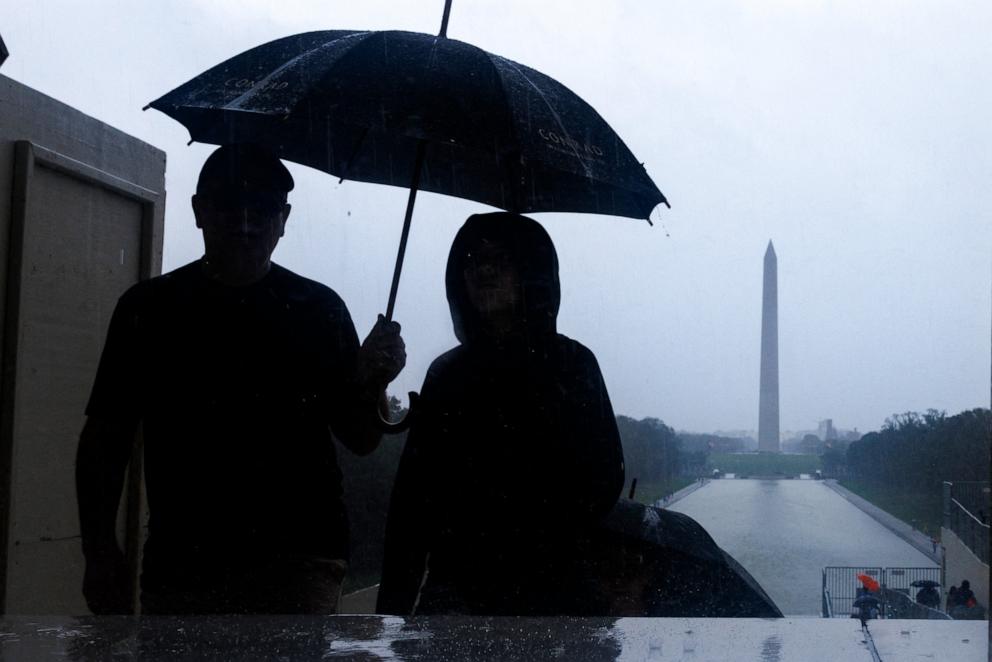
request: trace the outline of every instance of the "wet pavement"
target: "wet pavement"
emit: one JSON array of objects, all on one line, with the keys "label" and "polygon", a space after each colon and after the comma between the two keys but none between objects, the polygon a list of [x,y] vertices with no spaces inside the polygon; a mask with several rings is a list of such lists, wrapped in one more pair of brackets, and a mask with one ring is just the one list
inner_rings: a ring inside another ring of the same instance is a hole
[{"label": "wet pavement", "polygon": [[56,660],[316,660],[327,659],[420,661],[473,660],[525,661],[558,660],[581,662],[643,660],[658,662],[681,660],[727,660],[760,662],[873,661],[871,645],[884,660],[943,659],[959,661],[984,660],[988,644],[987,623],[975,621],[872,621],[868,637],[855,619],[625,619],[424,617],[408,619],[375,616],[287,617],[7,617],[0,621],[0,659],[10,662]]},{"label": "wet pavement", "polygon": [[821,482],[810,480],[781,480],[727,479],[710,481],[705,486],[672,505],[671,509],[689,515],[702,525],[718,544],[746,568],[787,616],[819,616],[821,612],[822,568],[828,566],[937,567],[932,560],[911,546]]}]

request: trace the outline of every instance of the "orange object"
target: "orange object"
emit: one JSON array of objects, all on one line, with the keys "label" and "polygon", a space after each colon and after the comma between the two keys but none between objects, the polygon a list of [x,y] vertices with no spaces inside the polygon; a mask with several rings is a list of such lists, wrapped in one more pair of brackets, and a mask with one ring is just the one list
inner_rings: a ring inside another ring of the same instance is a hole
[{"label": "orange object", "polygon": [[874,592],[878,592],[880,589],[880,585],[878,581],[868,575],[864,574],[858,574],[857,579],[861,581],[865,588],[869,591]]}]

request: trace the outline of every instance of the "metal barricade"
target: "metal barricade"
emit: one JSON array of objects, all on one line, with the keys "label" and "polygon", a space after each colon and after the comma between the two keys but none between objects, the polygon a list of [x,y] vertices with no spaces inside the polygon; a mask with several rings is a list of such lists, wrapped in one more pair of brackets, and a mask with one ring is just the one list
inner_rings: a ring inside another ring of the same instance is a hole
[{"label": "metal barricade", "polygon": [[840,617],[849,618],[852,612],[854,599],[858,596],[857,589],[863,586],[857,575],[863,574],[873,578],[881,584],[883,580],[881,567],[826,567],[823,571],[823,586],[824,596],[829,596],[830,606],[829,611],[832,617]]},{"label": "metal barricade", "polygon": [[[899,592],[909,597],[914,601],[921,587],[911,586],[915,582],[927,580],[940,584],[941,580],[941,569],[936,567],[908,567],[904,568],[883,568],[883,586],[890,590]],[[943,604],[943,590],[939,585],[936,589],[941,600],[940,604]]]},{"label": "metal barricade", "polygon": [[[882,590],[875,594],[880,599],[882,619],[886,617],[889,605],[895,599],[895,594],[899,595],[900,604],[905,602],[902,597],[914,602],[920,587],[911,586],[915,582],[927,580],[940,584],[941,578],[941,569],[934,567],[825,567],[822,573],[822,614],[824,618],[837,617],[848,618],[852,614],[854,601],[863,585],[857,577],[860,574],[866,575],[878,582]],[[943,602],[943,588],[937,588],[938,592]]]}]

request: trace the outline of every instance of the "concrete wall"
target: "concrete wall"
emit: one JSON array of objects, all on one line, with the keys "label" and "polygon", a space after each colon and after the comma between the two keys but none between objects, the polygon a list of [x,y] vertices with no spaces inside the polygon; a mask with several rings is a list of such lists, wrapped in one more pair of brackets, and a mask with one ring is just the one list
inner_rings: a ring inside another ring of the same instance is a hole
[{"label": "concrete wall", "polygon": [[941,529],[941,542],[944,550],[945,587],[941,593],[945,593],[952,586],[960,586],[962,580],[968,580],[978,602],[988,609],[990,605],[989,600],[989,566],[981,562],[978,558],[957,536],[952,530],[945,527]]},{"label": "concrete wall", "polygon": [[[127,286],[160,272],[163,223],[165,153],[10,79],[0,75],[0,321],[0,555],[0,605],[6,614],[86,613],[81,593],[82,565],[74,481],[74,457],[86,403],[114,304]],[[140,547],[140,464],[122,505],[119,533],[135,568]]]}]

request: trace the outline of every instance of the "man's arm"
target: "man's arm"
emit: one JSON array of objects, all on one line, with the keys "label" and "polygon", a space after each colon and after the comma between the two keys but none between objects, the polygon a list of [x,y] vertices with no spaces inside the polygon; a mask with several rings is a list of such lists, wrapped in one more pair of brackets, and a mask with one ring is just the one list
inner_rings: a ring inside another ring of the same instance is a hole
[{"label": "man's arm", "polygon": [[76,483],[83,550],[86,564],[83,592],[89,607],[96,614],[131,613],[129,570],[116,538],[116,519],[126,471],[134,441],[137,427],[136,421],[118,421],[91,415],[87,420],[80,437],[76,461]]}]

